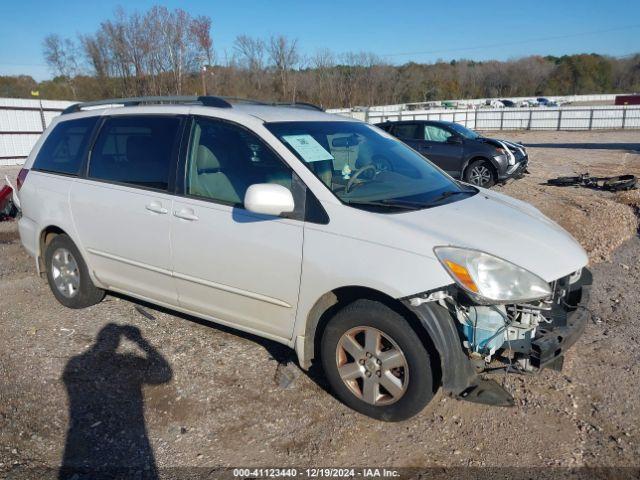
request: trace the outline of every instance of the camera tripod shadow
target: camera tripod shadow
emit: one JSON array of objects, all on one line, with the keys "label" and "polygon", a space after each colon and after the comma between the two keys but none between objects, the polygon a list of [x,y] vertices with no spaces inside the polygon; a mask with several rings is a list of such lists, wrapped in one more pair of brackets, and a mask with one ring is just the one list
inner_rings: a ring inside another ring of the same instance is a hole
[{"label": "camera tripod shadow", "polygon": [[[153,451],[148,438],[144,415],[143,385],[155,385],[169,382],[172,377],[171,367],[158,351],[143,338],[138,328],[129,325],[123,326],[110,323],[101,329],[92,347],[87,351],[70,359],[66,366],[62,377],[67,390],[69,402],[69,424],[63,458],[58,478],[66,480],[88,478],[94,479],[118,478],[155,479],[158,475]],[[134,353],[116,353],[122,337],[133,342],[145,353],[144,357]]]}]

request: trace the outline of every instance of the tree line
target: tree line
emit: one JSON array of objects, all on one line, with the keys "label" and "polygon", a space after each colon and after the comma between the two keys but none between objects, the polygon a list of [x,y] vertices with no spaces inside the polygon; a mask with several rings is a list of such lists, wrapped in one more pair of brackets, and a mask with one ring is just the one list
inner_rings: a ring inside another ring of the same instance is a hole
[{"label": "tree line", "polygon": [[629,92],[640,92],[640,54],[619,58],[593,54],[583,54],[554,57],[533,56],[507,61],[488,61],[456,60],[448,62],[392,64],[376,54],[365,52],[337,54],[324,48],[311,55],[303,55],[297,40],[279,34],[264,39],[241,34],[236,38],[232,50],[216,55],[213,42],[211,17],[203,16],[194,17],[183,10],[155,6],[144,12],[129,12],[119,9],[92,34],[71,38],[50,34],[43,40],[43,57],[54,75],[53,79],[38,83],[28,76],[0,77],[0,97],[28,97],[31,91],[38,90],[42,98],[90,100],[115,97],[154,95],[199,95],[204,93],[261,100],[313,102],[326,108],[362,106],[452,99]]}]

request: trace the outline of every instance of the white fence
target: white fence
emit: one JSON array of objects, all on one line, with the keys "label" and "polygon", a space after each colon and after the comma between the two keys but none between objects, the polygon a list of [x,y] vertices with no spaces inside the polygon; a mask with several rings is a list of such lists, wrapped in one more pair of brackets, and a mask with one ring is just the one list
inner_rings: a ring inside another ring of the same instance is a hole
[{"label": "white fence", "polygon": [[[426,108],[444,108],[445,103],[458,109],[469,108],[473,108],[481,106],[488,105],[493,101],[499,101],[502,99],[508,99],[517,104],[527,101],[535,101],[535,97],[530,96],[528,97],[504,97],[469,99],[457,99],[437,101],[431,101],[363,107],[331,109],[331,113],[348,113],[354,111],[363,111],[367,108],[369,112],[395,112],[409,110],[420,110]],[[588,95],[548,96],[544,97],[556,103],[561,104],[576,102],[609,102],[613,104],[617,96],[630,94],[592,94]]]},{"label": "white fence", "polygon": [[55,116],[59,115],[62,110],[73,102],[58,101],[0,98],[0,165],[18,165],[23,163],[41,134]]},{"label": "white fence", "polygon": [[[640,106],[605,106],[548,108],[544,107],[530,108],[476,109],[447,109],[411,110],[409,104],[370,107],[365,109],[336,109],[327,111],[375,123],[391,120],[433,120],[454,121],[472,129],[481,130],[515,130],[519,129],[542,130],[640,129]],[[14,99],[0,98],[0,165],[18,165],[23,163],[41,134],[54,117],[73,102],[24,99]],[[590,100],[612,100],[615,95],[592,95],[590,96],[554,97],[550,98],[567,101]],[[476,100],[465,100],[460,102],[472,103]]]},{"label": "white fence", "polygon": [[418,110],[378,110],[366,109],[359,111],[332,110],[331,112],[373,123],[402,120],[433,120],[457,122],[469,128],[477,130],[582,130],[605,129],[640,129],[640,106],[591,106],[593,107],[523,108],[480,109],[440,109]]},{"label": "white fence", "polygon": [[[609,102],[613,104],[616,96],[625,94],[591,94],[589,95],[577,95],[555,96],[543,96],[547,99],[558,103],[579,102]],[[520,102],[535,100],[536,96],[520,97],[511,97],[507,96],[503,97],[471,99],[446,100],[438,103],[464,104],[466,106],[480,106],[495,100],[507,99],[512,101],[517,104],[522,103]],[[405,105],[409,108],[414,105],[420,105],[420,103],[411,103]],[[385,109],[384,106],[379,108]]]}]

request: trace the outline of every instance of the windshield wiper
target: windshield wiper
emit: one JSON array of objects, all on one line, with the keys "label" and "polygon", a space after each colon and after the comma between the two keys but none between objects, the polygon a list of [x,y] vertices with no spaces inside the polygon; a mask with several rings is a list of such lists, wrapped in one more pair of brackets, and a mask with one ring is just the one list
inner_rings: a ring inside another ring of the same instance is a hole
[{"label": "windshield wiper", "polygon": [[361,200],[363,201],[347,201],[348,204],[358,206],[358,205],[365,206],[377,206],[389,208],[396,208],[408,210],[418,210],[425,207],[425,204],[422,203],[402,202],[388,200],[372,201]]},{"label": "windshield wiper", "polygon": [[384,199],[373,201],[361,200],[363,201],[348,201],[348,204],[353,205],[375,206],[379,206],[397,208],[408,210],[418,210],[426,208],[431,205],[452,196],[462,194],[471,194],[475,192],[471,190],[462,190],[460,191],[447,191],[427,202],[415,202],[407,200],[397,199]]},{"label": "windshield wiper", "polygon": [[438,196],[433,199],[429,201],[429,204],[435,203],[455,195],[465,194],[469,194],[473,193],[472,191],[468,190],[463,190],[459,191],[448,191],[444,192]]}]

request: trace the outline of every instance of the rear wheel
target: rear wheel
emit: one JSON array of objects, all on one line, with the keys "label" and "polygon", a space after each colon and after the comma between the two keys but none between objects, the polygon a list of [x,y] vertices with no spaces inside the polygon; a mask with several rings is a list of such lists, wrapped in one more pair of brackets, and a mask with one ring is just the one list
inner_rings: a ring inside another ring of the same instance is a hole
[{"label": "rear wheel", "polygon": [[45,252],[45,261],[48,282],[53,294],[60,303],[67,307],[76,309],[90,306],[100,302],[105,297],[105,291],[94,286],[89,276],[87,267],[79,251],[73,242],[67,235],[62,234],[55,237],[47,246]]},{"label": "rear wheel", "polygon": [[358,300],[338,312],[328,323],[323,334],[321,346],[322,364],[329,383],[339,398],[348,406],[365,415],[385,421],[398,421],[406,419],[420,412],[433,396],[433,376],[429,354],[418,334],[404,317],[381,303],[369,300]]},{"label": "rear wheel", "polygon": [[489,188],[495,184],[497,180],[494,170],[487,160],[476,160],[468,166],[465,172],[465,181],[470,184],[485,188]]}]

